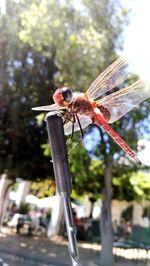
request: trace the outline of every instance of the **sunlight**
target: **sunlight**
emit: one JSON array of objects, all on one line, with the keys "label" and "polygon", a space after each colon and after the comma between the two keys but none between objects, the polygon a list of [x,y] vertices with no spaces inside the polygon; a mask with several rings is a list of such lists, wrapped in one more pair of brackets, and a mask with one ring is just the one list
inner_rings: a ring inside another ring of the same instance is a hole
[{"label": "sunlight", "polygon": [[149,50],[150,44],[150,32],[149,34],[150,17],[149,13],[150,7],[150,1],[145,0],[141,1],[142,0],[135,0],[137,1],[133,1],[132,6],[132,17],[131,15],[129,26],[126,28],[125,33],[124,49],[123,54],[127,59],[129,62],[131,66],[132,71],[137,74],[143,79],[150,80],[150,48]]},{"label": "sunlight", "polygon": [[[6,234],[5,234],[1,232],[0,233],[0,238],[6,238]],[[1,231],[2,231],[2,230],[1,229]]]},{"label": "sunlight", "polygon": [[51,252],[50,251],[47,255],[54,258],[57,257],[57,254]]},{"label": "sunlight", "polygon": [[[150,141],[146,140],[140,140],[138,141],[138,145],[139,149],[141,147],[141,149],[138,153],[138,157],[142,163],[146,165],[147,166],[149,166],[150,164]],[[142,147],[143,147],[145,148],[142,149]]]},{"label": "sunlight", "polygon": [[117,247],[113,248],[113,254],[120,257],[124,258],[128,260],[144,260],[150,258],[150,252],[145,251],[147,250],[141,249],[133,249],[129,248],[131,249],[118,248],[120,247],[116,248]]},{"label": "sunlight", "polygon": [[6,13],[6,0],[0,0],[0,13],[3,15],[7,14]]},{"label": "sunlight", "polygon": [[21,242],[20,245],[22,247],[26,247],[27,245],[27,243],[23,242]]}]

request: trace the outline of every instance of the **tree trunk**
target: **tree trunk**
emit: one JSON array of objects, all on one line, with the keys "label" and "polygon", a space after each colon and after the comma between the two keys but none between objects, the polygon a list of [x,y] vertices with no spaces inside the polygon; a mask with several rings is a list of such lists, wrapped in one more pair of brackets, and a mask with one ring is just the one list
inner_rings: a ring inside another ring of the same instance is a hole
[{"label": "tree trunk", "polygon": [[108,161],[110,162],[107,162],[106,167],[104,179],[104,186],[102,204],[102,208],[101,217],[100,221],[101,221],[100,225],[101,229],[101,238],[102,248],[100,260],[100,265],[103,266],[112,266],[114,265],[113,246],[113,235],[111,217],[111,209],[112,189],[112,161]]}]

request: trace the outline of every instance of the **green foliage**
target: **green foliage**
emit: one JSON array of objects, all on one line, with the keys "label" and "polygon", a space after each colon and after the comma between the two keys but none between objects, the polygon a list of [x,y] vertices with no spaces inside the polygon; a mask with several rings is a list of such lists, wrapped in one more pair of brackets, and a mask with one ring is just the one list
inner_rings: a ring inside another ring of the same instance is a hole
[{"label": "green foliage", "polygon": [[[30,3],[30,1],[22,1],[24,8],[21,13],[20,16],[21,29],[19,33],[19,37],[21,42],[32,47],[45,58],[51,58],[55,53],[55,60],[57,67],[57,75],[55,75],[55,81],[61,84],[67,83],[73,86],[76,90],[86,88],[99,72],[107,66],[116,56],[114,50],[120,48],[123,25],[127,22],[127,13],[119,0],[115,4],[113,0],[106,1],[104,0],[100,2],[95,0],[94,2],[86,1],[81,1],[81,7],[78,9],[73,1],[62,1],[35,0]],[[87,77],[91,77],[88,80]]]},{"label": "green foliage", "polygon": [[121,218],[122,218],[127,221],[132,221],[133,213],[133,205],[132,205],[128,207],[124,210],[123,210],[121,214]]},{"label": "green foliage", "polygon": [[50,147],[49,143],[45,144],[42,144],[41,147],[42,148],[44,152],[43,151],[44,156],[49,157],[50,157],[51,151],[50,152]]},{"label": "green foliage", "polygon": [[150,198],[149,192],[150,190],[150,173],[145,173],[147,172],[138,171],[140,172],[134,173],[132,174],[130,178],[130,184],[132,185],[133,189],[133,190],[135,193],[138,199],[144,199],[142,198],[149,200]]},{"label": "green foliage", "polygon": [[132,201],[134,199],[135,195],[135,193],[133,191],[133,187],[131,185],[129,181],[130,173],[130,171],[128,174],[124,174],[119,176],[120,177],[115,177],[114,175],[113,179],[112,184],[113,182],[113,197],[119,199],[119,200],[123,200]]},{"label": "green foliage", "polygon": [[31,193],[39,198],[48,197],[48,196],[52,196],[54,195],[56,191],[56,188],[55,181],[51,178],[50,177],[48,178],[43,181],[39,180],[35,182],[32,183],[31,188]]},{"label": "green foliage", "polygon": [[[43,157],[43,151],[40,146],[47,141],[47,135],[44,122],[39,125],[36,124],[36,120],[33,111],[31,111],[31,107],[38,104],[38,98],[41,102],[45,103],[46,96],[48,96],[48,85],[53,83],[53,73],[55,72],[54,63],[50,60],[52,59],[46,60],[31,47],[20,42],[19,35],[19,31],[21,30],[20,15],[25,7],[13,1],[9,1],[7,8],[7,15],[0,17],[0,28],[1,32],[0,51],[0,67],[1,71],[0,80],[0,149],[0,172],[4,172],[7,168],[8,174],[14,177],[18,176],[29,179],[45,177],[52,172],[53,175],[52,166],[50,169],[49,161]],[[48,65],[51,65],[51,70],[48,69]],[[29,8],[27,4],[25,8]]]},{"label": "green foliage", "polygon": [[[73,185],[73,192],[72,197],[73,195],[76,197],[80,196],[84,194],[92,194],[95,198],[95,199],[99,198],[99,194],[101,190],[103,176],[104,172],[104,168],[100,160],[92,160],[87,151],[82,143],[80,143],[69,155],[69,161],[70,169]],[[73,146],[77,143],[77,139],[75,137],[74,139],[68,148],[68,151],[72,149]]]},{"label": "green foliage", "polygon": [[[104,39],[103,34],[96,31],[91,22],[87,13],[83,14],[74,8],[71,1],[68,3],[63,3],[55,1],[44,1],[34,1],[28,9],[24,10],[21,15],[21,19],[22,29],[19,34],[20,39],[23,43],[28,44],[33,47],[45,57],[50,59],[54,50],[55,52],[55,59],[58,71],[55,80],[60,84],[67,83],[77,88],[83,86],[83,83],[86,88],[88,84],[87,75],[94,76],[101,61],[102,51],[102,44]],[[36,22],[40,20],[40,24]],[[91,63],[93,67],[90,69]],[[99,61],[94,59],[99,58]]]},{"label": "green foliage", "polygon": [[148,205],[146,208],[145,206],[143,213],[143,217],[148,217],[149,221],[150,219],[150,207]]},{"label": "green foliage", "polygon": [[30,210],[30,205],[28,203],[22,202],[20,205],[19,209],[19,213],[22,214],[28,214]]},{"label": "green foliage", "polygon": [[135,172],[134,169],[132,169],[128,167],[128,171],[126,168],[126,173],[124,168],[124,173],[122,175],[120,171],[118,171],[118,175],[113,172],[113,182],[114,194],[114,198],[116,198],[120,200],[122,200],[124,199],[128,201],[137,200],[143,200],[141,199],[149,200],[150,180],[150,174],[146,172],[142,171]]},{"label": "green foliage", "polygon": [[[38,122],[36,125],[35,115],[31,110],[31,106],[46,104],[50,103],[52,94],[55,87],[59,84],[64,84],[69,83],[77,89],[85,89],[101,70],[104,69],[106,59],[108,60],[110,53],[111,61],[114,57],[114,50],[106,54],[109,49],[107,39],[110,33],[110,27],[109,17],[107,13],[107,6],[110,2],[98,4],[96,1],[91,7],[87,1],[82,3],[84,10],[75,8],[73,1],[62,2],[43,0],[25,1],[17,2],[12,0],[7,3],[7,14],[0,17],[0,28],[1,32],[0,51],[0,63],[1,69],[0,84],[0,103],[1,107],[0,114],[0,171],[7,169],[15,174],[24,178],[38,178],[49,174],[49,169],[48,160],[43,158],[43,144],[47,142],[47,135],[44,124],[41,120],[41,116],[36,118]],[[116,32],[114,38],[109,38],[116,48],[117,46],[117,37],[120,33],[120,27],[112,24],[111,30]],[[104,16],[103,23],[97,22],[98,16],[94,17],[92,9],[95,5]],[[114,18],[117,17],[114,12]],[[45,153],[48,154],[48,149]],[[110,10],[112,10],[112,4]]]}]

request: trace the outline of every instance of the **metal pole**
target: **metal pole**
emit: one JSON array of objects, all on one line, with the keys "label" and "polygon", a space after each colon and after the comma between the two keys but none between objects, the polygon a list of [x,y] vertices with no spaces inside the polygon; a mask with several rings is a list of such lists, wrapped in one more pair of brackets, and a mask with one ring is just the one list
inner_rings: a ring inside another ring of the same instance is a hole
[{"label": "metal pole", "polygon": [[63,201],[65,218],[69,244],[68,249],[69,247],[69,253],[71,257],[72,263],[73,266],[77,266],[78,265],[82,266],[79,256],[76,237],[76,229],[74,225],[73,220],[71,204],[70,198],[71,190],[71,182],[70,178],[68,162],[67,155],[67,151],[64,132],[62,118],[55,113],[51,112],[47,114],[46,119],[47,128],[49,140],[51,148],[53,164],[54,170],[57,190]]}]

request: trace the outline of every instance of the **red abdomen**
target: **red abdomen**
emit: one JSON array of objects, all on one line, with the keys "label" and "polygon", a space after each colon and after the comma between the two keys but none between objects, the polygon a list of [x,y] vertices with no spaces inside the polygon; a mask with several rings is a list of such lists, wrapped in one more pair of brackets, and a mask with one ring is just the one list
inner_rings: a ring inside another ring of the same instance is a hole
[{"label": "red abdomen", "polygon": [[110,136],[122,149],[123,150],[131,157],[137,161],[138,163],[140,162],[133,150],[129,147],[127,143],[116,133],[104,119],[100,114],[97,114],[96,111],[93,115],[93,122],[105,130]]}]

